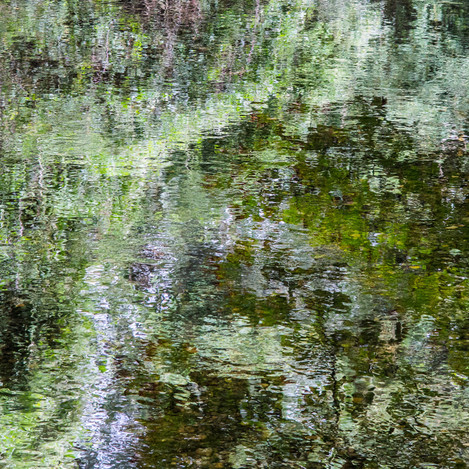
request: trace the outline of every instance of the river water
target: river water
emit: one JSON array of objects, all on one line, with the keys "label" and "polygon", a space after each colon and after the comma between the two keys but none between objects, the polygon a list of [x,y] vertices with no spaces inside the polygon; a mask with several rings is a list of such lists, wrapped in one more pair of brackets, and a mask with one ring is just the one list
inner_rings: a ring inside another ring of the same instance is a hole
[{"label": "river water", "polygon": [[6,0],[0,6],[0,465],[6,469],[282,468],[464,468],[469,466],[469,7],[468,1],[408,0]]}]

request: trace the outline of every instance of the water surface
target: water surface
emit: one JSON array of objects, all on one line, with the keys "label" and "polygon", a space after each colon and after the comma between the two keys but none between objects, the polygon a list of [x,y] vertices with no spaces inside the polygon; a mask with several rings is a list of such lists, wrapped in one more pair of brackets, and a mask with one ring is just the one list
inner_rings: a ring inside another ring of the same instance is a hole
[{"label": "water surface", "polygon": [[463,468],[469,466],[469,260],[469,96],[469,3],[428,0],[261,0],[79,1],[11,0],[0,5],[0,295],[0,468],[107,468]]}]

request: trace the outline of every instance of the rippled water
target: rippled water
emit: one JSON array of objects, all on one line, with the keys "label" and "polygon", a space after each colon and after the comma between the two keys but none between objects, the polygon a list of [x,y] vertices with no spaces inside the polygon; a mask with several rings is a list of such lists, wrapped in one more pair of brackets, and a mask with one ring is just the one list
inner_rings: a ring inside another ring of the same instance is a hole
[{"label": "rippled water", "polygon": [[257,0],[79,1],[11,0],[0,5],[0,398],[0,468],[26,468],[463,468],[469,466],[469,203],[469,3],[431,0]]}]

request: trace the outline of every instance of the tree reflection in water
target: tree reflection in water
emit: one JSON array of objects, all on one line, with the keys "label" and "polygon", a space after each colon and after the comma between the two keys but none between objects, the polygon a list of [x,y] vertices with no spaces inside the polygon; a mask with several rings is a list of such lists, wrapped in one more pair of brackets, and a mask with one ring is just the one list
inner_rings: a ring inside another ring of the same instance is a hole
[{"label": "tree reflection in water", "polygon": [[0,98],[0,252],[2,305],[0,315],[0,458],[4,467],[148,468],[152,467],[381,468],[439,467],[462,468],[468,464],[467,271],[467,221],[468,13],[466,4],[412,1],[228,2],[21,2],[1,5]]}]

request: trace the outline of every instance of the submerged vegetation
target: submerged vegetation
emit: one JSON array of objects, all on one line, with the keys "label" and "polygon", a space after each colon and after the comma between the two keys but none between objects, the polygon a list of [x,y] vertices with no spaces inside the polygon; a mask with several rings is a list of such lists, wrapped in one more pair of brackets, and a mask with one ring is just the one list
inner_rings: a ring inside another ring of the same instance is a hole
[{"label": "submerged vegetation", "polygon": [[469,280],[468,194],[469,144],[469,4],[431,0],[229,0],[111,0],[9,0],[0,5],[0,293],[0,468],[427,468],[465,468],[469,463]]}]

